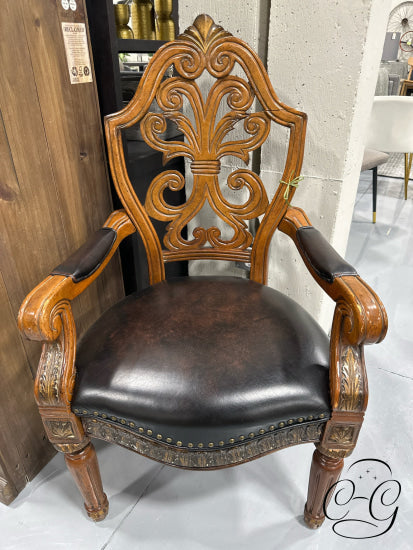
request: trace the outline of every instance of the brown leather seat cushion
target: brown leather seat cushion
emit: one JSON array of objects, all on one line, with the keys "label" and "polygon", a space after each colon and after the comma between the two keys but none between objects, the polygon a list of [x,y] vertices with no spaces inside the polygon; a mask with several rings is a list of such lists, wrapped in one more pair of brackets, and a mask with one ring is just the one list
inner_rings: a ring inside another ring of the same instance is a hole
[{"label": "brown leather seat cushion", "polygon": [[77,377],[72,407],[76,414],[96,417],[130,427],[153,438],[178,446],[225,445],[231,440],[240,441],[297,423],[313,422],[330,416],[328,371],[329,357],[329,341],[325,334],[307,312],[293,301],[275,290],[248,280],[229,277],[189,277],[159,283],[138,294],[130,295],[109,310],[92,326],[79,343],[76,361]]}]

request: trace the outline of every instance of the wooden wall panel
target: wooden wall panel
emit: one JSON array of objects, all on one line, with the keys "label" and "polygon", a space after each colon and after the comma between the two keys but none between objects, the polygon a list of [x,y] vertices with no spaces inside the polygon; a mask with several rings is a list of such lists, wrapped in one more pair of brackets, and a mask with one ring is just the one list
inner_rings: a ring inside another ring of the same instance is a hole
[{"label": "wooden wall panel", "polygon": [[[2,336],[0,354],[0,374],[4,380],[9,376],[11,381],[6,392],[0,387],[0,468],[10,477],[9,482],[18,492],[53,453],[43,440],[44,433],[32,396],[33,379],[40,353],[40,345],[21,339],[16,326],[17,311],[25,295],[57,265],[84,242],[90,233],[100,227],[112,209],[95,83],[70,84],[60,21],[86,21],[83,0],[77,0],[77,11],[63,10],[59,0],[15,0],[4,4],[0,13],[0,26],[2,33],[0,44],[0,64],[2,68],[0,83],[0,275],[2,284],[0,298]],[[115,257],[99,280],[90,287],[74,304],[74,312],[80,333],[123,294],[119,258]],[[26,404],[21,410],[15,405],[22,401]]]},{"label": "wooden wall panel", "polygon": [[3,471],[0,475],[0,500],[7,503],[25,486],[27,480],[32,479],[41,467],[46,464],[51,455],[49,445],[43,430],[42,422],[37,412],[33,394],[33,383],[30,369],[23,344],[19,334],[15,327],[15,315],[8,300],[7,291],[3,279],[0,274],[0,301],[2,308],[0,319],[0,353],[1,381],[0,420],[1,431],[0,440],[0,467]]}]

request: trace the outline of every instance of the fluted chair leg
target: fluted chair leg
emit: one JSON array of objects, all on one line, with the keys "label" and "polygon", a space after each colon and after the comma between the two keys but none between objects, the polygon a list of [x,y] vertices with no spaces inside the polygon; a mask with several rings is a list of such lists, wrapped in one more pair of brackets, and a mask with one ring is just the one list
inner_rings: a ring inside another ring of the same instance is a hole
[{"label": "fluted chair leg", "polygon": [[[321,526],[325,518],[323,506],[325,497],[330,487],[339,479],[343,466],[344,462],[342,458],[331,458],[322,454],[319,450],[315,450],[313,456],[309,482],[307,502],[304,511],[304,518],[306,523],[310,528],[315,529]],[[328,498],[325,503],[326,508],[334,491],[331,491]]]},{"label": "fluted chair leg", "polygon": [[84,499],[84,505],[88,515],[93,521],[101,521],[107,516],[109,504],[106,495],[103,491],[102,483],[96,453],[93,444],[90,443],[80,451],[72,453],[65,453],[65,459],[67,466],[73,477]]}]

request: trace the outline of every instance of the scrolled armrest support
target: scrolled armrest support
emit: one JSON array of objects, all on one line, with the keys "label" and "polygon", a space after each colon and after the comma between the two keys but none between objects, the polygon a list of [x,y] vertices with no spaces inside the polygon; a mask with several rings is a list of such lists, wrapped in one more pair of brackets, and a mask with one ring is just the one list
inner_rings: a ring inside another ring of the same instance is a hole
[{"label": "scrolled armrest support", "polygon": [[20,309],[18,321],[20,330],[30,339],[41,341],[43,345],[35,382],[35,395],[47,434],[57,449],[64,452],[74,452],[84,447],[88,441],[81,422],[71,411],[70,406],[75,380],[76,329],[70,302],[88,287],[96,279],[106,266],[121,242],[125,237],[134,232],[135,228],[124,211],[116,211],[107,220],[103,229],[99,230],[91,239],[31,292],[24,301]]},{"label": "scrolled armrest support", "polygon": [[375,292],[369,287],[365,281],[358,276],[356,277],[343,276],[336,284],[336,288],[334,294],[336,305],[335,318],[340,318],[341,334],[343,339],[350,345],[372,344],[381,342],[386,335],[388,322],[386,312],[382,303]]},{"label": "scrolled armrest support", "polygon": [[[102,272],[114,254],[123,239],[136,230],[126,213],[121,210],[112,213],[105,223],[102,229],[97,232],[76,252],[66,261],[61,264],[28,295],[23,302],[19,312],[18,323],[20,329],[28,339],[46,342],[51,342],[57,339],[63,326],[60,311],[68,309],[67,304],[86,289]],[[97,250],[93,248],[93,244],[97,245]]]}]

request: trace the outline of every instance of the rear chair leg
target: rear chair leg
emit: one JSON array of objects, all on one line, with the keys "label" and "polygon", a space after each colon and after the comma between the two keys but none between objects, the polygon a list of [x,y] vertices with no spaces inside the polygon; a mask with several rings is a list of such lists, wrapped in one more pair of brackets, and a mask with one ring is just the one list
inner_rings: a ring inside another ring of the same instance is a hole
[{"label": "rear chair leg", "polygon": [[[339,479],[344,463],[343,458],[331,458],[323,454],[316,449],[313,455],[309,482],[307,502],[304,511],[304,518],[306,523],[310,528],[315,529],[321,526],[325,518],[323,507],[323,503],[327,492],[334,483]],[[332,490],[324,506],[327,507],[333,493]]]},{"label": "rear chair leg", "polygon": [[103,490],[100,473],[95,450],[92,443],[90,443],[79,452],[65,453],[65,459],[67,466],[73,477],[84,499],[84,505],[88,515],[93,521],[101,521],[107,516],[109,504],[106,495]]}]

